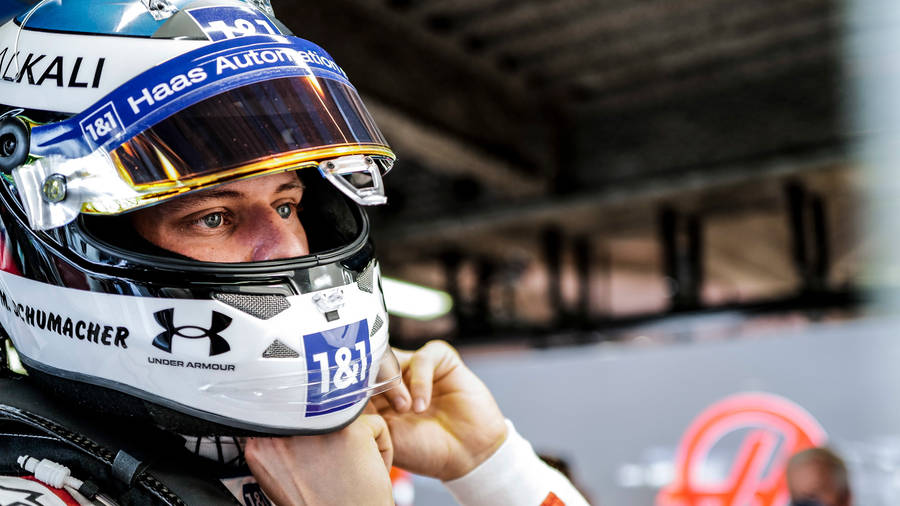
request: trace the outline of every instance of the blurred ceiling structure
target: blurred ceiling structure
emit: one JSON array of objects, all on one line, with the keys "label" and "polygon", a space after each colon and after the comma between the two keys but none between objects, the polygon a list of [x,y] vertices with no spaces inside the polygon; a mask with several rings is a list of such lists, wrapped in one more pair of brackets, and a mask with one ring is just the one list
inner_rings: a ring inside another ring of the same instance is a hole
[{"label": "blurred ceiling structure", "polygon": [[[853,134],[843,118],[845,103],[841,5],[834,0],[338,0],[315,3],[275,1],[275,13],[298,35],[320,43],[345,68],[400,158],[387,183],[390,206],[373,211],[379,254],[387,273],[454,292],[473,320],[507,314],[508,322],[557,321],[554,312],[578,312],[607,318],[632,313],[649,313],[845,287],[852,281],[860,247],[854,233],[858,183],[847,146]],[[620,303],[631,290],[646,304]]]}]

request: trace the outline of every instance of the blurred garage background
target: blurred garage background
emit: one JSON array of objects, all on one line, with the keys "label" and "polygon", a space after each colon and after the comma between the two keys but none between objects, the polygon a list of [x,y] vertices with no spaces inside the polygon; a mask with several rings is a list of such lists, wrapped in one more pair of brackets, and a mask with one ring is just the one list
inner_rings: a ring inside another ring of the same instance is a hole
[{"label": "blurred garage background", "polygon": [[[435,337],[451,341],[492,389],[504,411],[539,452],[562,462],[593,503],[611,505],[666,504],[787,504],[781,477],[786,458],[804,442],[830,445],[847,460],[857,505],[900,505],[900,377],[892,295],[900,275],[893,259],[897,190],[894,181],[900,57],[900,8],[889,0],[339,0],[316,3],[274,1],[275,12],[295,33],[323,45],[347,71],[400,158],[386,182],[390,206],[372,212],[377,247],[386,276],[439,292],[405,292],[393,284],[385,288],[394,313],[390,329],[396,346],[414,348]],[[416,477],[416,504],[455,504],[438,483]],[[690,438],[710,429],[713,443],[705,451],[690,453]],[[700,424],[714,415],[723,421],[713,430]],[[764,448],[758,439],[767,433],[775,443]],[[734,491],[742,487],[754,493],[739,500]]]},{"label": "blurred garage background", "polygon": [[[637,326],[678,315],[712,314],[726,310],[780,318],[789,310],[819,320],[856,314],[866,247],[858,226],[864,182],[852,155],[852,140],[857,134],[845,117],[853,89],[845,59],[846,6],[827,0],[748,1],[710,0],[335,0],[327,3],[275,2],[276,13],[299,34],[320,43],[341,63],[358,88],[401,159],[387,181],[390,205],[375,212],[377,246],[387,275],[445,291],[455,301],[450,314],[427,322],[398,318],[391,322],[396,343],[414,346],[431,337],[451,338],[459,346],[498,343],[545,346],[631,340]],[[665,341],[696,340],[691,331],[666,335]],[[736,337],[730,326],[722,337]]]},{"label": "blurred garage background", "polygon": [[[806,446],[828,444],[847,460],[857,505],[900,505],[900,352],[894,316],[900,275],[896,170],[900,165],[900,5],[894,0],[335,0],[324,2],[273,0],[274,12],[298,35],[321,44],[346,70],[400,158],[386,180],[389,206],[371,211],[383,272],[394,281],[386,284],[394,345],[412,349],[435,337],[451,341],[494,392],[505,414],[547,459],[566,469],[595,505],[787,505],[782,475],[788,455]],[[415,476],[415,505],[455,504],[439,483]]]},{"label": "blurred garage background", "polygon": [[[386,276],[438,291],[407,296],[393,284],[386,288],[392,307],[391,334],[396,346],[414,348],[435,337],[450,340],[491,388],[505,412],[540,453],[561,461],[593,503],[611,505],[664,504],[786,504],[781,475],[799,434],[813,444],[828,444],[847,460],[857,505],[900,505],[900,414],[893,408],[900,396],[899,352],[891,295],[900,273],[891,257],[897,197],[894,180],[900,59],[900,8],[887,0],[339,0],[315,3],[274,1],[275,13],[299,35],[320,43],[345,68],[400,158],[386,182],[390,206],[372,212],[377,246]],[[690,453],[688,444],[710,412],[724,419],[705,452]],[[416,504],[455,504],[437,482],[415,477]],[[763,432],[776,442],[764,452],[754,440]],[[739,487],[755,490],[749,499],[734,499]]]}]

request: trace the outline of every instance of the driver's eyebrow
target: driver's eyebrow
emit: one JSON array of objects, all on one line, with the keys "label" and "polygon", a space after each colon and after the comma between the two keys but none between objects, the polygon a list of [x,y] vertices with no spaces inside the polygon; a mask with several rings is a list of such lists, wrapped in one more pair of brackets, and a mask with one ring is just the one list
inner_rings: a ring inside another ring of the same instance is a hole
[{"label": "driver's eyebrow", "polygon": [[174,211],[178,211],[203,204],[206,201],[222,199],[240,199],[245,197],[244,193],[232,190],[209,190],[196,194],[183,196],[168,203],[169,210]]},{"label": "driver's eyebrow", "polygon": [[291,181],[293,182],[282,183],[275,191],[275,193],[280,193],[296,189],[301,189],[302,191],[306,187],[299,181]]},{"label": "driver's eyebrow", "polygon": [[[212,189],[195,194],[191,194],[183,196],[178,199],[174,199],[168,204],[171,211],[180,211],[192,207],[201,205],[207,201],[223,199],[228,199],[232,200],[245,198],[247,194],[235,190],[219,189],[220,190]],[[279,185],[274,192],[276,194],[298,189],[302,190],[306,187],[299,181],[292,181]]]}]

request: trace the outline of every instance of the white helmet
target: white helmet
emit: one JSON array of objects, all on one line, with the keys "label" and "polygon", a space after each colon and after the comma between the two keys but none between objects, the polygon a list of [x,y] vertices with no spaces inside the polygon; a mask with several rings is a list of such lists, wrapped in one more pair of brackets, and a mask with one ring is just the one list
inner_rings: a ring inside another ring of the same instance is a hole
[{"label": "white helmet", "polygon": [[[11,338],[30,375],[80,402],[109,405],[117,412],[146,417],[180,431],[206,435],[230,433],[296,434],[332,431],[357,417],[369,397],[395,384],[400,374],[388,344],[387,317],[367,217],[360,206],[385,202],[381,176],[390,169],[395,157],[341,68],[320,47],[291,35],[272,15],[267,3],[232,0],[46,0],[0,24],[0,251],[0,325]],[[159,249],[137,235],[124,213],[228,181],[293,170],[306,186],[300,218],[306,230],[311,254],[299,258],[230,264],[201,262]]]}]

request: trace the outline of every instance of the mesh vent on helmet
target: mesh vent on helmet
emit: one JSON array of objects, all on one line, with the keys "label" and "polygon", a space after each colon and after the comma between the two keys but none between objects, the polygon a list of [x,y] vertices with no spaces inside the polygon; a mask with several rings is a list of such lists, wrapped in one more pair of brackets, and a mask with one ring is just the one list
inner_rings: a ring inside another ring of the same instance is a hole
[{"label": "mesh vent on helmet", "polygon": [[360,290],[369,293],[373,293],[374,260],[368,264],[361,274],[360,273],[357,279],[357,283]]},{"label": "mesh vent on helmet", "polygon": [[379,317],[381,316],[376,315],[375,321],[373,323],[372,328],[370,332],[370,338],[374,336],[377,331],[381,328],[383,324],[383,320]]},{"label": "mesh vent on helmet", "polygon": [[215,293],[214,298],[237,309],[249,314],[255,317],[266,320],[271,318],[290,307],[290,304],[285,296],[277,295],[257,295],[226,293]]},{"label": "mesh vent on helmet", "polygon": [[298,358],[299,354],[298,352],[276,339],[262,354],[262,358]]}]

